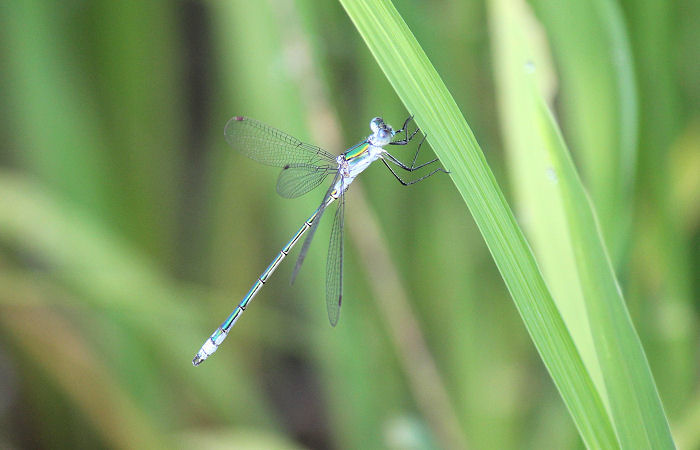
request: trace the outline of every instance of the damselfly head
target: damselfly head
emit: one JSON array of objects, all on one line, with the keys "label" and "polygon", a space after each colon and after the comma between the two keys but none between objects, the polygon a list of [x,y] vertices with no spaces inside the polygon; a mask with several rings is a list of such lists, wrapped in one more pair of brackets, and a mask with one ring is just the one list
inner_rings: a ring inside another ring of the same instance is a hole
[{"label": "damselfly head", "polygon": [[370,128],[373,133],[369,139],[372,144],[378,146],[383,146],[388,144],[391,140],[394,135],[394,132],[391,126],[385,123],[381,117],[374,117],[370,122]]},{"label": "damselfly head", "polygon": [[376,133],[379,129],[385,125],[383,119],[380,117],[374,117],[370,122],[370,128],[373,133]]}]

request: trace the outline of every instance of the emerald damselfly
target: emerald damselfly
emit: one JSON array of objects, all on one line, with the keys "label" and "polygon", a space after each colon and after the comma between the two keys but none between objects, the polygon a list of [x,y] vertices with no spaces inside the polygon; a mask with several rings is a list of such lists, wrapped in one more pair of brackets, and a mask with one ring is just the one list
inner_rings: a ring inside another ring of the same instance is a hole
[{"label": "emerald damselfly", "polygon": [[388,145],[407,145],[418,132],[418,127],[410,135],[407,128],[413,116],[406,119],[401,129],[396,131],[379,116],[369,121],[372,134],[337,157],[318,147],[304,143],[289,135],[255,120],[241,116],[235,116],[227,122],[224,134],[230,145],[248,157],[262,164],[282,168],[277,181],[277,193],[286,198],[296,198],[318,187],[329,175],[333,175],[333,182],[326,192],[320,205],[310,216],[259,277],[235,309],[205,342],[194,358],[193,365],[197,366],[214,353],[255,296],[299,240],[307,233],[292,274],[293,282],[303,262],[322,215],[331,203],[336,204],[328,251],[326,273],[326,303],[329,320],[332,326],[337,325],[342,299],[343,255],[343,232],[345,192],[356,177],[374,161],[381,160],[401,184],[407,186],[418,182],[440,171],[447,173],[446,169],[438,168],[419,178],[407,181],[400,177],[389,163],[411,173],[436,162],[437,158],[416,166],[417,157],[426,136],[420,142],[410,166],[404,164],[383,148]]}]

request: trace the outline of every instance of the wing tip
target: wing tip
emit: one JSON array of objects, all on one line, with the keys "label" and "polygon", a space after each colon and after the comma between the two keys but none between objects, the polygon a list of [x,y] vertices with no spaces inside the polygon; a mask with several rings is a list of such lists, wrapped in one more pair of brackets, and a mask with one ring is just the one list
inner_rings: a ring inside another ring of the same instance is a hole
[{"label": "wing tip", "polygon": [[338,299],[338,308],[335,312],[330,309],[328,310],[328,314],[330,325],[335,328],[339,321],[340,309],[342,302],[342,295],[341,293]]},{"label": "wing tip", "polygon": [[228,120],[224,128],[224,134],[228,142],[231,137],[229,137],[230,129],[231,125],[235,122],[240,122],[245,120],[245,116],[233,116],[232,118]]}]

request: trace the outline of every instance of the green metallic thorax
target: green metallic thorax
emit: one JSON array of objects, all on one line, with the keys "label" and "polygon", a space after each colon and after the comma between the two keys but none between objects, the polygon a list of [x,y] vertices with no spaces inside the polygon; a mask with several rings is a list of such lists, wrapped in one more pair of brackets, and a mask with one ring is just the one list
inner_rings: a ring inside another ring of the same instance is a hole
[{"label": "green metallic thorax", "polygon": [[369,147],[369,143],[366,141],[364,141],[350,148],[344,152],[344,156],[346,161],[348,161],[358,157],[362,155],[367,151]]}]

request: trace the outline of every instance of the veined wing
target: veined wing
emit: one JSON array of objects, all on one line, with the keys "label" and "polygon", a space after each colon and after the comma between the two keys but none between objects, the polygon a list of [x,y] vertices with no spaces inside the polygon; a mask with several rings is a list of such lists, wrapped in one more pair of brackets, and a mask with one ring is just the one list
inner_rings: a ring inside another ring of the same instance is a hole
[{"label": "veined wing", "polygon": [[331,231],[330,240],[328,250],[326,273],[326,302],[329,321],[332,326],[336,326],[339,319],[340,310],[342,301],[343,265],[343,236],[345,196],[343,192],[338,200],[333,225]]},{"label": "veined wing", "polygon": [[340,172],[336,172],[336,174],[331,185],[324,196],[312,225],[307,233],[292,273],[291,282],[293,284],[310,246],[310,244],[317,230],[322,216],[331,200],[331,195],[335,189],[335,185],[341,175]]},{"label": "veined wing", "polygon": [[230,145],[250,158],[262,164],[283,168],[297,166],[324,167],[337,167],[336,157],[321,148],[304,143],[285,133],[248,117],[235,116],[228,121],[225,127],[225,138]]},{"label": "veined wing", "polygon": [[322,167],[303,164],[305,165],[289,165],[284,167],[279,175],[277,183],[277,191],[283,198],[295,198],[305,194],[320,185],[327,176],[332,173],[337,172],[337,167]]}]

